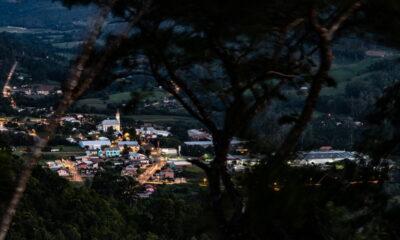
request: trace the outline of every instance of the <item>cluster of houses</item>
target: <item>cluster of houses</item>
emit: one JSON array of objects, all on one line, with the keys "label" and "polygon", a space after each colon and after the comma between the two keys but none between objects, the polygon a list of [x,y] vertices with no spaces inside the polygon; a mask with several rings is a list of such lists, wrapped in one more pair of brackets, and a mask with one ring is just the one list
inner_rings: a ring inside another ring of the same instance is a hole
[{"label": "cluster of houses", "polygon": [[149,101],[144,104],[144,107],[159,107],[166,108],[170,110],[173,110],[182,109],[182,107],[180,103],[175,99],[171,97],[165,97],[163,100]]},{"label": "cluster of houses", "polygon": [[[179,173],[182,169],[190,164],[186,159],[180,158],[180,148],[162,148],[153,146],[148,140],[160,137],[169,137],[171,133],[159,126],[147,124],[141,127],[136,129],[136,135],[139,136],[140,141],[132,140],[128,138],[119,137],[115,140],[111,140],[105,137],[96,137],[95,140],[83,140],[77,141],[73,138],[69,138],[70,142],[76,142],[80,147],[86,151],[86,155],[81,157],[76,157],[76,161],[60,160],[47,162],[47,166],[56,172],[60,176],[69,178],[74,181],[79,181],[79,177],[93,177],[97,172],[103,170],[99,166],[99,162],[105,162],[109,164],[119,171],[121,176],[127,176],[135,178],[140,182],[144,183],[143,190],[137,197],[144,198],[149,197],[156,189],[155,184],[174,184],[187,183],[187,179],[180,177]],[[293,166],[316,165],[322,166],[347,159],[353,162],[356,158],[355,153],[344,151],[338,151],[328,147],[324,147],[316,151],[300,152],[295,160],[290,161]],[[227,165],[231,171],[242,171],[259,163],[263,157],[250,155],[245,147],[246,142],[235,138],[231,140],[231,149],[232,154],[228,154],[227,159]],[[187,133],[190,140],[183,143],[188,146],[198,146],[206,148],[213,146],[212,136],[202,129],[189,129]],[[122,130],[120,116],[118,111],[114,119],[106,119],[102,121],[97,125],[97,129],[88,133],[89,134],[97,135],[111,130],[115,133],[119,133],[122,137]],[[65,122],[77,123],[82,121],[82,116],[69,116],[62,119]],[[158,165],[163,157],[167,160],[161,165]],[[146,176],[142,182],[140,180],[142,176]]]},{"label": "cluster of houses", "polygon": [[144,187],[144,192],[137,194],[139,198],[148,198],[156,191],[156,187],[154,185],[146,184]]},{"label": "cluster of houses", "polygon": [[8,130],[5,126],[1,125],[0,126],[0,132],[8,131]]},{"label": "cluster of houses", "polygon": [[62,177],[66,177],[73,181],[82,181],[82,178],[88,177],[92,177],[103,168],[99,167],[99,159],[89,159],[86,157],[79,157],[76,161],[64,160],[64,159],[53,161],[46,161],[46,165],[50,170],[55,171],[58,175]]},{"label": "cluster of houses", "polygon": [[66,116],[61,118],[61,122],[64,123],[68,122],[69,123],[76,123],[81,124],[84,117],[82,114],[77,114],[76,117],[72,116]]},{"label": "cluster of houses", "polygon": [[175,173],[175,169],[169,164],[168,164],[162,168],[163,169],[157,171],[152,177],[149,181],[158,184],[172,183],[176,184],[187,183],[186,179],[182,177],[177,177]]},{"label": "cluster of houses", "polygon": [[164,149],[157,149],[150,143],[142,142],[140,145],[138,141],[111,141],[105,137],[101,137],[97,140],[87,140],[79,141],[79,146],[84,149],[86,149],[89,155],[96,155],[100,157],[110,158],[115,157],[121,157],[126,151],[130,158],[140,150],[143,150],[143,152],[147,152],[150,155],[157,155],[161,153]]},{"label": "cluster of houses", "polygon": [[155,127],[148,127],[146,126],[136,129],[136,134],[147,139],[154,139],[158,137],[158,136],[167,137],[171,135],[172,134],[168,131],[164,130],[160,130],[153,128]]},{"label": "cluster of houses", "polygon": [[61,95],[62,91],[60,87],[55,85],[35,84],[29,84],[31,85],[24,84],[26,85],[22,85],[19,87],[15,86],[11,87],[7,90],[10,94],[19,93],[25,95],[41,95],[45,96],[53,94],[57,95]]}]

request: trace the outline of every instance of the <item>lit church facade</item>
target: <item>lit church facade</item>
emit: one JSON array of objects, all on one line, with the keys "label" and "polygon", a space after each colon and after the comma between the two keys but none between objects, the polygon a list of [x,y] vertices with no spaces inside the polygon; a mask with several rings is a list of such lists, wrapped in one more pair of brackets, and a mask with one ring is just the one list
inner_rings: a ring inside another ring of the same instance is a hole
[{"label": "lit church facade", "polygon": [[107,132],[108,129],[111,128],[115,131],[121,131],[120,115],[119,110],[118,110],[116,114],[116,118],[114,119],[108,119],[104,120],[97,126],[98,130],[103,130],[101,131]]}]

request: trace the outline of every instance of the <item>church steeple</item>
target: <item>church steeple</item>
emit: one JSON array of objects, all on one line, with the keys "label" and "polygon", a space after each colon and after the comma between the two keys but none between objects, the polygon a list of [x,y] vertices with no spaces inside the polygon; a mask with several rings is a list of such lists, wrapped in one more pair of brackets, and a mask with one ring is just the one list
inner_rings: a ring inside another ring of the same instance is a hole
[{"label": "church steeple", "polygon": [[120,121],[120,114],[119,109],[117,109],[116,115],[116,119],[119,123]]}]

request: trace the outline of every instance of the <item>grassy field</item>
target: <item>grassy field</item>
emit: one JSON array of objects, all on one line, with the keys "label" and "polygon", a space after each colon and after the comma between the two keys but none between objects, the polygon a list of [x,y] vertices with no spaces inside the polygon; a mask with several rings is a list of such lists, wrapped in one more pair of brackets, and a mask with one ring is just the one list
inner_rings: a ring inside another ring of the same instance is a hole
[{"label": "grassy field", "polygon": [[72,153],[65,154],[61,154],[47,153],[43,153],[41,160],[48,161],[52,161],[62,159],[60,158],[68,159],[72,156],[81,156],[85,154],[80,153],[76,153],[70,154]]},{"label": "grassy field", "polygon": [[31,29],[18,27],[10,26],[0,26],[0,32],[16,33],[20,34],[21,33],[30,33],[28,34],[37,33],[56,33],[61,31],[59,31],[48,29],[43,28]]},{"label": "grassy field", "polygon": [[321,91],[321,95],[334,95],[344,93],[347,83],[350,81],[360,77],[363,75],[370,74],[368,72],[368,68],[375,63],[382,61],[382,58],[373,57],[369,57],[357,62],[349,64],[335,64],[332,69],[330,73],[331,77],[332,77],[336,80],[337,86],[335,87],[326,87]]},{"label": "grassy field", "polygon": [[157,123],[158,122],[175,122],[184,121],[188,122],[189,121],[195,121],[193,118],[189,117],[181,116],[163,115],[128,115],[127,118],[130,118],[135,120],[139,120],[145,122]]},{"label": "grassy field", "polygon": [[196,166],[189,166],[184,168],[182,175],[188,179],[189,179],[194,182],[203,182],[206,177],[206,176],[203,170]]},{"label": "grassy field", "polygon": [[73,42],[65,42],[57,43],[53,43],[52,46],[55,47],[63,49],[70,49],[78,47],[78,46],[83,43],[80,41],[77,41]]},{"label": "grassy field", "polygon": [[[121,117],[139,121],[141,121],[151,123],[158,123],[177,122],[193,122],[197,121],[193,118],[189,116],[185,116],[165,115],[124,115]],[[93,114],[91,115],[96,116],[101,118],[114,117],[112,116],[108,116],[104,114]]]},{"label": "grassy field", "polygon": [[76,56],[76,54],[66,53],[56,53],[56,55],[63,57],[69,60],[71,60],[75,58]]},{"label": "grassy field", "polygon": [[83,106],[94,107],[98,109],[106,109],[107,105],[107,103],[105,103],[101,100],[97,98],[87,98],[89,99],[84,99],[80,100],[76,103],[79,107]]},{"label": "grassy field", "polygon": [[107,102],[111,103],[115,103],[126,102],[130,100],[131,98],[131,93],[129,92],[124,92],[120,93],[114,94],[109,95],[108,101]]},{"label": "grassy field", "polygon": [[[121,93],[111,94],[107,102],[112,103],[128,102],[131,98],[131,92],[123,92]],[[146,100],[154,101],[158,101],[161,100],[168,95],[167,94],[167,93],[163,91],[155,90],[157,91],[152,92],[152,93],[148,98],[147,96]]]},{"label": "grassy field", "polygon": [[168,94],[166,92],[158,90],[159,91],[154,91],[151,96],[150,95],[147,99],[152,101],[156,101],[164,99]]},{"label": "grassy field", "polygon": [[64,152],[73,151],[82,151],[82,150],[78,145],[68,146],[64,145],[61,145],[52,147],[50,148],[54,149],[59,149]]},{"label": "grassy field", "polygon": [[[117,93],[109,95],[107,100],[105,101],[104,101],[99,98],[91,98],[83,99],[77,102],[78,107],[85,105],[89,107],[94,107],[100,109],[105,109],[107,104],[120,104],[128,102],[131,98],[131,92],[120,92],[122,93]],[[156,90],[152,95],[146,98],[146,100],[155,101],[161,100],[168,95],[167,94],[167,93],[162,91]]]}]

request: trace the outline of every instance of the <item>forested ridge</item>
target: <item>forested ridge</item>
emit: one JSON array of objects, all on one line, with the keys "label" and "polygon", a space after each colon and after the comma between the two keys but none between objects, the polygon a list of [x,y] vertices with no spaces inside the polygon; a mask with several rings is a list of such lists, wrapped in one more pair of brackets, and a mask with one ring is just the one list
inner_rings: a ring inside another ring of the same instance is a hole
[{"label": "forested ridge", "polygon": [[[17,71],[26,77],[25,82],[22,82],[22,84],[36,83],[47,84],[51,81],[60,83],[65,76],[66,67],[68,63],[68,60],[55,54],[54,48],[50,45],[44,43],[33,36],[29,35],[24,36],[1,32],[0,35],[0,78],[1,84],[4,84],[6,77],[15,61],[18,61],[18,66]],[[13,79],[17,79],[15,75]]]}]

